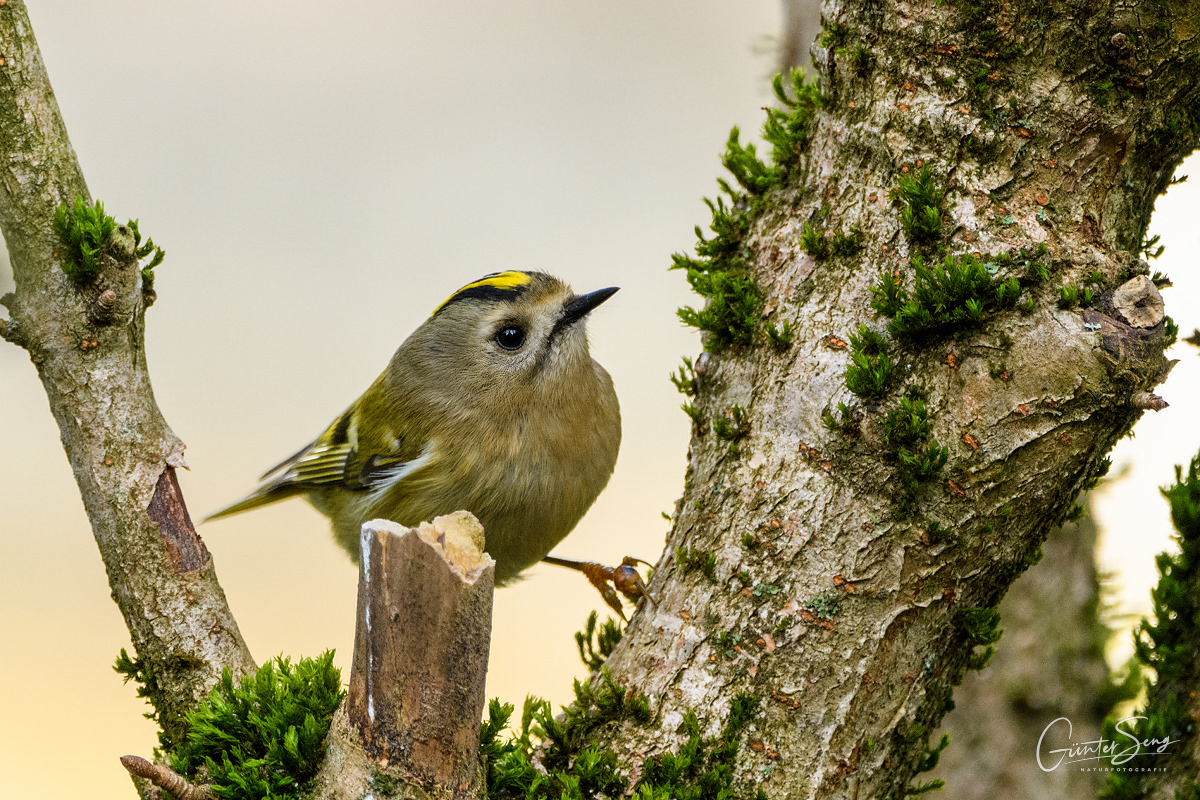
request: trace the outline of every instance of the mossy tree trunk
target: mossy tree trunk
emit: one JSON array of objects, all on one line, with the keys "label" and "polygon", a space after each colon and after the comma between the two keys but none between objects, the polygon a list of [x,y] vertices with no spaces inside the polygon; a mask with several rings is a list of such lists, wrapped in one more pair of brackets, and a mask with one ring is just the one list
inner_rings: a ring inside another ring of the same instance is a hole
[{"label": "mossy tree trunk", "polygon": [[732,709],[758,708],[736,754],[735,783],[746,796],[759,784],[770,797],[900,797],[929,761],[930,740],[967,668],[983,664],[996,633],[992,609],[1015,578],[1040,557],[1043,538],[1102,471],[1104,455],[1146,409],[1163,405],[1151,392],[1170,368],[1161,351],[1174,335],[1139,252],[1153,205],[1182,158],[1196,147],[1200,107],[1200,6],[1183,0],[1132,2],[897,2],[850,0],[823,9],[830,48],[819,53],[822,99],[808,124],[797,111],[771,132],[777,166],[765,166],[735,143],[725,157],[738,182],[696,259],[677,258],[709,305],[684,317],[706,329],[707,352],[679,377],[696,423],[672,532],[650,588],[659,602],[643,608],[606,664],[613,675],[651,700],[654,723],[612,722],[592,734],[634,765],[680,746],[684,716],[695,713],[703,732],[719,731]]},{"label": "mossy tree trunk", "polygon": [[993,662],[986,670],[968,675],[955,694],[955,708],[945,719],[941,730],[949,734],[951,743],[929,777],[944,780],[949,791],[962,800],[1048,800],[1095,797],[1106,775],[1063,766],[1049,774],[1039,769],[1034,758],[1035,745],[1049,722],[1065,715],[1074,724],[1078,740],[1098,737],[1106,715],[1117,700],[1130,700],[1137,683],[1114,685],[1103,652],[1112,632],[1100,622],[1101,586],[1094,558],[1098,528],[1092,518],[1087,516],[1051,532],[1045,543],[1042,562],[1018,578],[999,606],[1004,635]]},{"label": "mossy tree trunk", "polygon": [[0,335],[27,349],[43,383],[106,568],[114,599],[123,614],[137,654],[133,668],[145,679],[169,742],[182,735],[183,714],[205,696],[225,667],[240,675],[255,667],[218,583],[211,557],[192,527],[173,470],[184,465],[184,445],[168,427],[155,402],[148,375],[143,340],[147,294],[142,283],[133,231],[121,225],[98,255],[100,274],[83,284],[66,276],[63,244],[52,228],[57,207],[89,194],[61,118],[23,2],[10,0],[0,5],[0,40],[5,44],[0,69],[0,219],[12,266],[17,291],[0,299],[12,315],[0,323]]},{"label": "mossy tree trunk", "polygon": [[[926,757],[927,744],[967,666],[980,665],[996,633],[990,609],[1040,552],[1041,540],[1098,472],[1105,452],[1156,399],[1149,393],[1169,368],[1161,353],[1171,333],[1137,255],[1155,198],[1197,140],[1200,9],[1188,0],[1068,2],[982,0],[982,4],[851,0],[827,6],[819,104],[809,95],[773,134],[778,166],[768,168],[735,143],[727,154],[740,186],[700,259],[682,262],[711,305],[686,317],[706,327],[709,350],[679,383],[695,395],[687,480],[667,550],[650,587],[658,602],[641,610],[606,667],[650,703],[654,716],[606,723],[590,735],[634,766],[676,748],[689,715],[732,763],[734,783],[744,795],[760,784],[773,797],[900,797]],[[102,255],[104,280],[81,285],[65,277],[51,224],[55,207],[87,192],[62,125],[22,2],[0,3],[0,143],[5,155],[0,214],[18,285],[2,334],[30,351],[44,384],[114,589],[170,738],[178,735],[178,718],[227,666],[241,674],[254,666],[173,481],[183,450],[154,405],[142,345],[146,296],[128,234],[120,230]],[[913,270],[912,255],[939,262],[943,249],[957,258],[944,273]],[[889,337],[871,305],[871,287],[899,280],[876,304],[892,318]]]}]

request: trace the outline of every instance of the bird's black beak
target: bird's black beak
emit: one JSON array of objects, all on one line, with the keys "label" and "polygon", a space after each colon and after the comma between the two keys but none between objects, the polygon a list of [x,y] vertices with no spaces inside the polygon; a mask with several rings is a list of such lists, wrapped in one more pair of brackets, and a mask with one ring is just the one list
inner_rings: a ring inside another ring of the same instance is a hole
[{"label": "bird's black beak", "polygon": [[618,287],[610,287],[591,292],[583,295],[573,296],[563,304],[563,314],[559,321],[559,326],[565,326],[575,323],[608,299],[618,291]]}]

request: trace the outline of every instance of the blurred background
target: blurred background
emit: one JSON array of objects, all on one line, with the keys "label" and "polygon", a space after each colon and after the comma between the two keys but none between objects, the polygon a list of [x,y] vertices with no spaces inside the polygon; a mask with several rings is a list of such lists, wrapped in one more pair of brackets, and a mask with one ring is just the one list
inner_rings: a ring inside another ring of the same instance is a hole
[{"label": "blurred background", "polygon": [[[689,248],[720,169],[717,157],[731,125],[758,130],[785,20],[779,0],[568,3],[550,2],[211,2],[203,4],[38,0],[29,10],[64,117],[91,190],[119,220],[134,216],[167,252],[146,329],[156,397],[173,429],[187,442],[191,471],[180,476],[194,518],[246,493],[260,472],[312,438],[380,372],[395,347],[455,288],[488,272],[511,268],[552,271],[582,291],[616,284],[623,289],[590,319],[593,354],[612,372],[622,403],[625,442],[610,488],[556,554],[613,563],[628,554],[656,561],[683,476],[689,427],[667,374],[700,344],[673,314],[689,298],[683,276],[667,272],[670,252]],[[24,351],[0,343],[0,785],[0,798],[130,798],[134,794],[117,756],[149,753],[156,740],[138,699],[110,668],[117,651],[128,643],[40,385]],[[276,654],[313,655],[332,647],[348,671],[357,573],[329,536],[325,520],[299,500],[200,527],[243,633],[259,662]],[[1180,364],[1162,391],[1173,407],[1145,419],[1114,455],[1116,475],[1095,503],[1102,532],[1101,557],[1123,615],[1146,610],[1155,552],[1168,546],[1169,523],[1156,489],[1200,446],[1200,357],[1180,343]],[[498,592],[488,693],[518,703],[529,692],[565,703],[572,678],[583,673],[572,636],[601,599],[580,576],[540,566],[521,584]],[[1184,183],[1160,201],[1153,228],[1168,249],[1155,266],[1176,280],[1166,299],[1185,336],[1199,324],[1200,273],[1186,260],[1199,244],[1200,186]],[[11,273],[2,259],[0,293],[11,290]]]}]

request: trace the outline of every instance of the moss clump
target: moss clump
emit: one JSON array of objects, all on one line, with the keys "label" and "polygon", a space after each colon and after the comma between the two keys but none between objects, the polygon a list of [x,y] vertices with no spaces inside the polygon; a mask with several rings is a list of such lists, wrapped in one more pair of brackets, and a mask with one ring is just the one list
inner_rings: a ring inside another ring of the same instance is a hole
[{"label": "moss clump", "polygon": [[1094,299],[1092,289],[1072,285],[1066,285],[1061,288],[1057,304],[1060,309],[1068,310],[1078,306],[1086,308],[1091,306]]},{"label": "moss clump", "polygon": [[847,232],[839,230],[831,236],[826,235],[823,231],[806,221],[803,226],[800,237],[801,248],[816,260],[823,261],[831,256],[842,257],[853,257],[861,251],[864,236],[860,228],[854,226]]},{"label": "moss clump", "polygon": [[947,463],[949,453],[948,448],[941,446],[932,438],[928,412],[924,402],[914,391],[908,396],[901,398],[899,405],[888,411],[883,422],[884,440],[897,467],[897,471],[905,505],[911,504],[915,499],[920,485],[936,475]]},{"label": "moss clump", "polygon": [[[960,622],[969,652],[968,656],[967,669],[981,670],[989,663],[995,652],[995,644],[1001,637],[1003,630],[999,628],[1000,616],[997,609],[988,607],[963,608],[960,613]],[[984,647],[982,651],[975,652],[974,647]]]},{"label": "moss clump", "polygon": [[848,435],[858,434],[858,425],[861,415],[857,406],[850,406],[840,401],[837,405],[837,415],[827,409],[822,416],[822,423],[824,427],[832,432]]},{"label": "moss clump", "polygon": [[487,796],[493,800],[547,800],[561,798],[590,798],[600,795],[620,797],[628,783],[618,772],[616,758],[611,750],[589,747],[576,754],[573,763],[566,769],[547,769],[545,773],[533,765],[532,758],[536,746],[535,739],[539,730],[538,721],[553,720],[548,703],[537,698],[527,698],[524,705],[520,728],[514,737],[506,740],[501,738],[514,710],[513,705],[493,700],[489,703],[488,716],[481,725],[480,744],[486,767]]},{"label": "moss clump", "polygon": [[706,347],[711,350],[718,350],[733,345],[748,345],[752,342],[761,300],[761,292],[753,280],[745,275],[721,271],[704,271],[688,266],[687,278],[694,291],[709,301],[701,311],[687,306],[678,309],[679,319],[687,325],[697,328],[710,334]]},{"label": "moss clump", "polygon": [[[1187,473],[1177,466],[1175,484],[1162,490],[1169,503],[1179,549],[1177,553],[1162,553],[1156,559],[1160,580],[1152,592],[1154,620],[1143,619],[1135,633],[1135,657],[1142,666],[1154,672],[1155,680],[1147,689],[1145,705],[1130,728],[1139,740],[1171,738],[1170,755],[1157,756],[1153,766],[1164,767],[1166,759],[1187,757],[1193,750],[1198,725],[1189,712],[1194,706],[1194,690],[1200,679],[1200,667],[1193,655],[1200,646],[1200,457],[1199,453],[1190,463]],[[1147,796],[1153,786],[1153,776],[1113,771],[1101,795],[1104,800],[1130,800]],[[1116,735],[1115,719],[1106,721],[1105,738]],[[1190,797],[1199,793],[1194,785],[1184,796]],[[1195,775],[1196,764],[1184,767]]]},{"label": "moss clump", "polygon": [[733,767],[741,735],[758,711],[758,701],[750,694],[742,694],[735,697],[731,703],[730,714],[719,736],[707,741],[701,736],[697,717],[691,710],[685,714],[681,729],[687,738],[675,754],[670,753],[647,760],[643,765],[642,776],[635,788],[639,800],[722,800],[733,796]]},{"label": "moss clump", "polygon": [[77,196],[72,205],[62,204],[56,210],[53,222],[53,229],[63,247],[60,265],[67,276],[77,283],[86,283],[96,278],[102,269],[101,252],[116,228],[116,221],[105,212],[102,202],[98,200],[90,207],[81,196]]},{"label": "moss clump", "polygon": [[[486,762],[487,795],[494,800],[547,800],[619,797],[627,792],[628,782],[621,774],[613,751],[593,745],[573,751],[560,744],[564,724],[555,721],[546,702],[531,697],[525,701],[519,729],[507,740],[501,738],[515,707],[492,700],[480,733],[481,750]],[[685,714],[681,729],[687,738],[676,754],[670,753],[646,760],[632,794],[642,800],[716,800],[733,797],[733,766],[741,735],[757,711],[757,701],[748,695],[739,695],[732,700],[730,714],[719,736],[709,739],[702,738],[694,711]],[[532,764],[532,755],[542,741],[542,770]],[[565,710],[570,725],[570,708]],[[765,798],[760,789],[757,798]]]},{"label": "moss clump", "polygon": [[716,557],[711,553],[693,548],[676,547],[675,556],[683,575],[687,575],[695,571],[702,573],[710,582],[716,582]]},{"label": "moss clump", "polygon": [[143,245],[137,219],[127,221],[127,225],[134,238],[136,256],[140,259],[149,257],[150,261],[142,267],[141,272],[143,283],[143,294],[151,294],[153,290],[155,276],[154,269],[165,260],[165,250],[155,244],[152,238],[148,237]]},{"label": "moss clump", "polygon": [[331,718],[344,697],[339,670],[332,665],[333,651],[328,651],[315,659],[301,659],[293,666],[288,658],[278,657],[236,685],[229,670],[225,671],[208,699],[187,715],[188,732],[185,740],[169,758],[173,770],[192,779],[199,768],[205,767],[216,798],[227,800],[257,800],[264,797],[285,799],[302,797],[321,762]]},{"label": "moss clump", "polygon": [[776,75],[774,86],[783,108],[768,110],[762,138],[772,147],[773,165],[760,158],[753,143],[742,145],[737,127],[732,129],[722,160],[737,184],[736,188],[722,179],[717,182],[729,199],[706,200],[712,219],[709,226],[713,236],[707,239],[697,225],[696,258],[680,254],[674,254],[672,268],[684,270],[688,281],[695,292],[707,300],[702,310],[685,305],[677,311],[683,323],[708,333],[705,348],[715,351],[731,346],[751,345],[760,319],[761,291],[749,275],[744,242],[754,220],[761,211],[763,194],[785,181],[808,140],[811,122],[820,104],[820,92],[814,85],[805,83],[803,70],[790,74],[794,97],[789,97],[783,87],[783,75]]},{"label": "moss clump", "polygon": [[947,255],[940,265],[930,267],[920,256],[912,258],[916,282],[911,293],[903,287],[897,273],[885,271],[881,273],[879,281],[872,289],[872,306],[878,314],[890,318],[889,331],[893,336],[914,339],[952,332],[981,324],[986,311],[1015,307],[1021,291],[1017,277],[994,278],[992,273],[999,270],[999,265],[992,262],[986,263],[970,254],[959,256]]},{"label": "moss clump", "polygon": [[599,624],[597,612],[592,611],[587,620],[584,630],[575,633],[575,639],[581,660],[592,672],[599,670],[622,637],[623,631],[620,624],[617,620],[610,618]]},{"label": "moss clump", "polygon": [[670,375],[670,380],[679,392],[687,397],[694,397],[697,392],[697,386],[695,373],[693,363],[690,358],[684,357],[682,366],[679,367],[676,372]]},{"label": "moss clump", "polygon": [[[90,206],[78,195],[71,204],[62,204],[56,209],[52,227],[62,246],[61,268],[70,279],[79,284],[89,283],[99,277],[102,267],[102,251],[118,226],[114,219],[105,212],[102,202],[98,200]],[[136,256],[140,259],[150,257],[150,261],[142,268],[143,292],[152,291],[154,275],[153,271],[164,259],[166,253],[148,238],[143,246],[137,220],[129,220],[126,226],[134,237]]]},{"label": "moss clump", "polygon": [[889,392],[895,372],[895,365],[886,352],[886,340],[877,332],[861,323],[856,332],[849,336],[851,348],[851,363],[847,369],[845,380],[847,388],[856,395],[865,398],[881,398]]},{"label": "moss clump", "polygon": [[[915,769],[913,778],[922,773],[933,771],[939,762],[941,753],[949,744],[949,734],[943,734],[937,745],[931,748],[927,744],[923,746],[923,750]],[[942,789],[945,785],[943,780],[936,779],[934,780],[907,787],[905,791],[905,796],[915,796]],[[917,729],[923,731],[918,725]]]},{"label": "moss clump", "polygon": [[829,241],[822,232],[812,226],[807,220],[803,225],[800,237],[800,244],[805,253],[820,261],[826,259],[830,252],[830,245]]},{"label": "moss clump", "polygon": [[790,348],[793,342],[793,331],[789,321],[784,321],[782,325],[778,326],[773,322],[768,322],[765,328],[769,344],[776,352],[781,354]]},{"label": "moss clump", "polygon": [[924,165],[917,174],[902,174],[891,194],[892,200],[901,207],[901,222],[909,242],[915,246],[925,246],[935,242],[941,237],[942,221],[942,205],[946,191],[937,185],[929,165]]},{"label": "moss clump", "polygon": [[739,452],[738,443],[748,432],[749,428],[748,414],[744,408],[738,405],[733,405],[726,414],[713,420],[713,431],[717,437],[729,443],[729,450],[731,454],[736,456]]}]

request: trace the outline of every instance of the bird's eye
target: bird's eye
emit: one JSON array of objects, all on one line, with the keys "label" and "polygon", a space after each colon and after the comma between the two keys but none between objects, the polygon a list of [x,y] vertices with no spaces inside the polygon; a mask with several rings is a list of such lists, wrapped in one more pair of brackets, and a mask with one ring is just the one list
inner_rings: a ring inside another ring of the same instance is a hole
[{"label": "bird's eye", "polygon": [[496,343],[503,349],[511,351],[517,350],[525,343],[526,337],[526,332],[520,327],[511,325],[503,328],[498,331],[495,336]]}]

